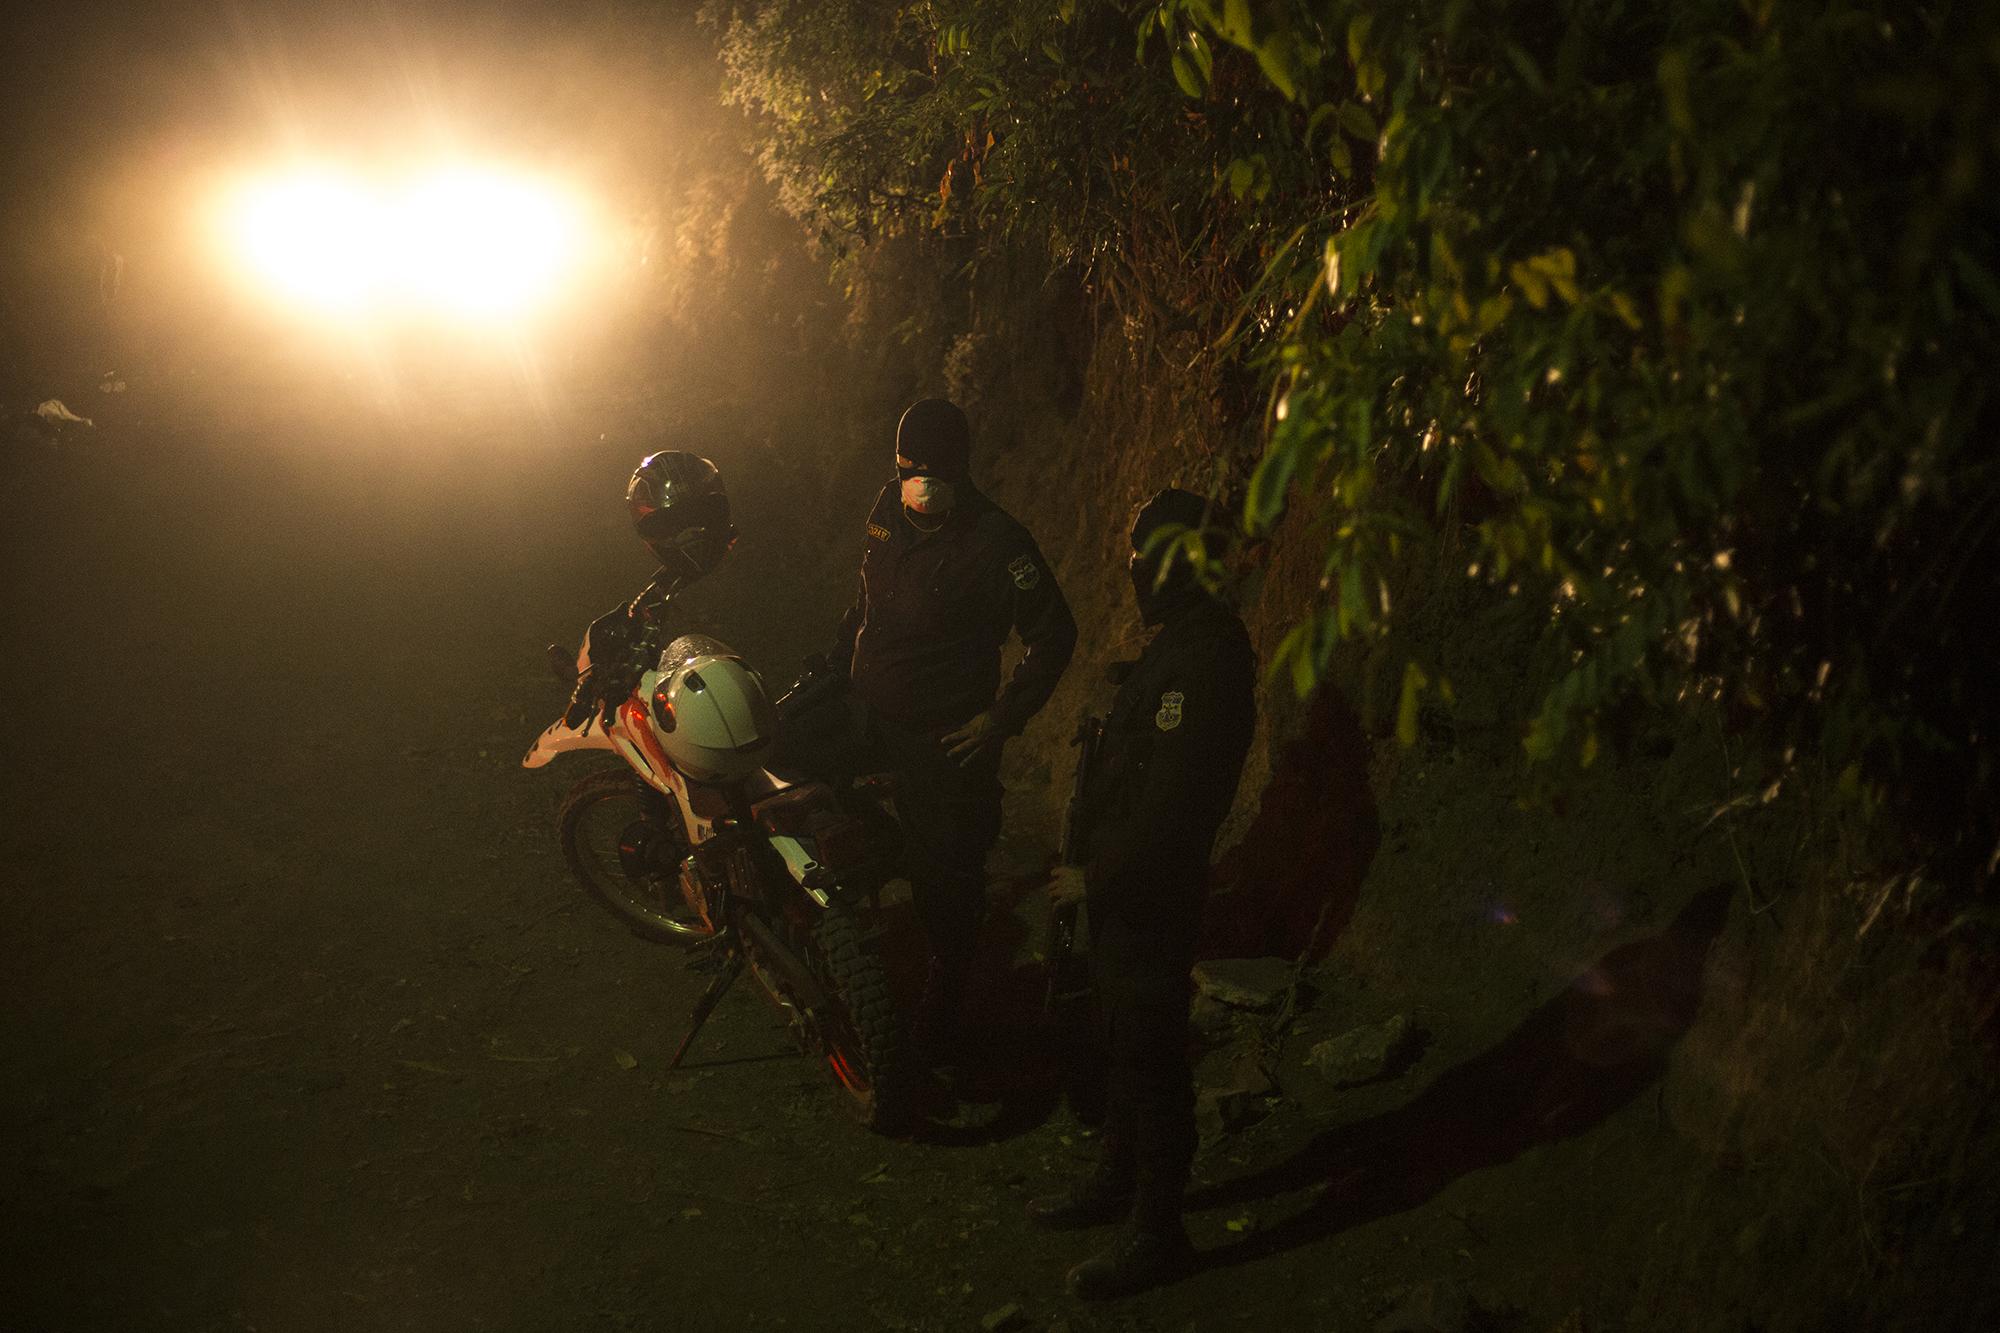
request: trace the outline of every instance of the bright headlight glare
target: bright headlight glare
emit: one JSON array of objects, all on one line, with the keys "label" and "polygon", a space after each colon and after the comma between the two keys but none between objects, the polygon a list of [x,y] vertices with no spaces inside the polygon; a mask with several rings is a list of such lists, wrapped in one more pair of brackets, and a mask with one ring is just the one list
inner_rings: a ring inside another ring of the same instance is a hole
[{"label": "bright headlight glare", "polygon": [[250,183],[235,193],[227,208],[227,232],[232,251],[254,280],[273,295],[322,314],[349,315],[403,308],[484,321],[527,313],[555,295],[580,255],[583,231],[577,206],[555,186],[523,175],[458,165],[435,171],[394,188],[374,187],[332,170],[306,169]]},{"label": "bright headlight glare", "polygon": [[308,306],[329,312],[354,310],[374,300],[384,256],[378,208],[361,187],[336,175],[316,171],[254,184],[242,191],[232,212],[236,248],[253,273],[278,294]]}]

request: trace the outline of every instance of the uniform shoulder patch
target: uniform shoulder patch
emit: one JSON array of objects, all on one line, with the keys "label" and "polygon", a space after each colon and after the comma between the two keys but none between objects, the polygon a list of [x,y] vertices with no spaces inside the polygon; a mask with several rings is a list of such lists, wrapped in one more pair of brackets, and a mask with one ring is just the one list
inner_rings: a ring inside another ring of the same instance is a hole
[{"label": "uniform shoulder patch", "polygon": [[1015,558],[1008,566],[1008,571],[1016,587],[1023,591],[1031,590],[1038,585],[1041,576],[1039,568],[1031,558],[1024,555]]},{"label": "uniform shoulder patch", "polygon": [[879,541],[886,541],[890,539],[892,533],[885,527],[872,521],[867,524],[867,532],[870,537]]},{"label": "uniform shoulder patch", "polygon": [[1184,693],[1177,691],[1168,691],[1162,695],[1159,709],[1155,716],[1155,723],[1159,730],[1168,731],[1176,728],[1181,724],[1183,717]]}]

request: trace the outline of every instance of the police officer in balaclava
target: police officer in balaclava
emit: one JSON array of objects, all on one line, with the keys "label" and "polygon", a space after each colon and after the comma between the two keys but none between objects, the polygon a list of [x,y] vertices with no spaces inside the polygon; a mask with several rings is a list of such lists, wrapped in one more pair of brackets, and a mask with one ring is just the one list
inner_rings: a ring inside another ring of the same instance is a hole
[{"label": "police officer in balaclava", "polygon": [[1193,530],[1211,547],[1218,538],[1206,501],[1182,489],[1160,491],[1137,511],[1131,533],[1130,575],[1142,621],[1158,631],[1124,675],[1105,723],[1103,742],[1083,785],[1082,866],[1059,868],[1050,895],[1058,905],[1087,901],[1095,1043],[1103,1063],[1105,1120],[1097,1165],[1065,1190],[1029,1202],[1030,1221],[1054,1229],[1124,1220],[1109,1246],[1069,1271],[1069,1291],[1087,1298],[1122,1296],[1173,1279],[1191,1268],[1194,1254],[1181,1222],[1182,1199],[1197,1140],[1192,1074],[1187,1055],[1189,981],[1214,838],[1232,802],[1255,725],[1255,657],[1237,612],[1203,586],[1175,535]]},{"label": "police officer in balaclava", "polygon": [[[934,1057],[952,1054],[975,938],[985,908],[984,863],[1000,832],[1002,800],[998,772],[1002,746],[1046,704],[1073,653],[1077,627],[1053,575],[1029,532],[974,485],[970,471],[970,429],[964,413],[949,401],[932,397],[909,406],[896,428],[894,479],[884,486],[868,514],[858,594],[842,621],[831,660],[846,664],[864,715],[868,745],[898,776],[896,804],[906,834],[914,905],[929,944],[929,969],[916,1027],[918,1046]],[[1020,638],[1026,652],[1003,684],[1000,653],[1011,635]]]}]

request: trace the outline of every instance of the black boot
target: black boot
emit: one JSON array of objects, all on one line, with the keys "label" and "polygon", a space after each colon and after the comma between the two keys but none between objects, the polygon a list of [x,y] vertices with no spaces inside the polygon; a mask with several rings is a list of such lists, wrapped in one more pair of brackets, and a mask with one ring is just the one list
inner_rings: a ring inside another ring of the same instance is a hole
[{"label": "black boot", "polygon": [[1106,1248],[1070,1269],[1065,1283],[1070,1294],[1082,1299],[1112,1299],[1130,1295],[1180,1279],[1196,1267],[1196,1253],[1181,1223],[1181,1203],[1185,1190],[1186,1172],[1141,1174],[1132,1215]]},{"label": "black boot", "polygon": [[919,1057],[930,1063],[946,1062],[956,1057],[962,1041],[960,1014],[964,984],[963,969],[948,964],[934,954],[929,960],[924,987],[910,1029],[912,1043]]},{"label": "black boot", "polygon": [[1074,1180],[1066,1189],[1031,1199],[1026,1206],[1027,1219],[1034,1225],[1049,1230],[1077,1229],[1112,1223],[1129,1215],[1136,1185],[1134,1161],[1123,1141],[1108,1135],[1103,1141],[1100,1159],[1090,1172]]}]

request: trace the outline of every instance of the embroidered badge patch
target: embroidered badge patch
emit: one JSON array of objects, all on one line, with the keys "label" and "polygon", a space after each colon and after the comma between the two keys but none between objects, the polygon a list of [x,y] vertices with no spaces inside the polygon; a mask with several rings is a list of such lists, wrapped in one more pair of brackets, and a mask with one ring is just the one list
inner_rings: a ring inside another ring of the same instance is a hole
[{"label": "embroidered badge patch", "polygon": [[887,528],[875,523],[871,522],[866,525],[870,537],[879,541],[888,541],[891,535]]},{"label": "embroidered badge patch", "polygon": [[1162,695],[1159,709],[1155,717],[1156,724],[1159,730],[1167,731],[1177,728],[1181,723],[1183,715],[1184,694],[1177,691],[1169,691]]},{"label": "embroidered badge patch", "polygon": [[1012,561],[1008,567],[1009,572],[1016,587],[1023,591],[1031,590],[1038,584],[1040,576],[1039,568],[1028,557],[1022,556]]}]

